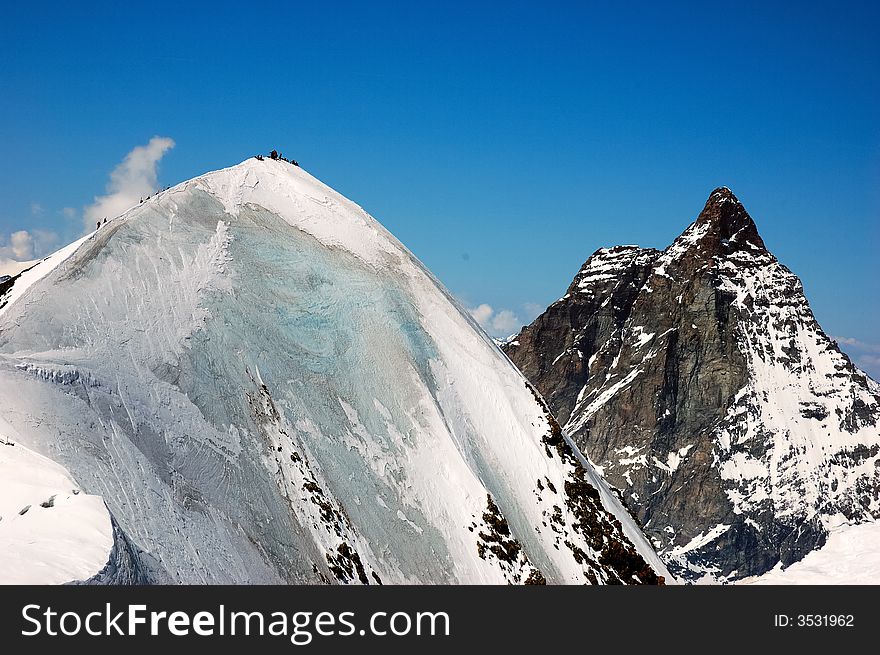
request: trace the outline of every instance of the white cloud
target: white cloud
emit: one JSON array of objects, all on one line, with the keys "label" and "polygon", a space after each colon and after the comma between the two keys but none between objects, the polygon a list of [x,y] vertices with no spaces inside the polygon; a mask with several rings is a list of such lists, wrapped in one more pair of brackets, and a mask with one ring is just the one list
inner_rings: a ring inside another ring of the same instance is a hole
[{"label": "white cloud", "polygon": [[[96,197],[94,203],[83,209],[82,218],[87,233],[92,231],[97,220],[116,216],[139,202],[140,198],[154,193],[157,189],[157,167],[164,154],[176,144],[171,138],[155,136],[145,145],[135,147],[112,172],[106,190],[106,195]],[[0,264],[15,261],[28,261],[43,257],[57,249],[60,239],[57,233],[41,229],[15,231],[8,236],[0,235]],[[78,220],[78,211],[72,207],[64,207],[59,211],[66,220]],[[45,214],[45,209],[39,202],[33,201],[30,207],[31,216],[38,217]]]},{"label": "white cloud", "polygon": [[155,136],[146,145],[138,146],[129,152],[120,164],[112,171],[106,190],[106,195],[96,197],[94,203],[83,209],[83,220],[86,233],[94,230],[96,222],[105,218],[113,218],[138,203],[140,199],[157,192],[157,168],[159,162],[168,150],[174,147],[175,143],[172,138]]},{"label": "white cloud", "polygon": [[469,311],[472,317],[485,329],[489,326],[491,318],[494,313],[493,308],[489,305],[484,303],[479,305],[475,308],[470,309]]},{"label": "white cloud", "polygon": [[856,365],[876,380],[880,380],[880,344],[874,344],[865,342],[855,338],[835,336],[833,338],[838,344],[851,358]]},{"label": "white cloud", "polygon": [[880,345],[867,343],[851,337],[832,337],[839,345],[848,346],[853,349],[870,352],[880,352]]},{"label": "white cloud", "polygon": [[0,246],[0,263],[7,263],[11,261],[28,261],[43,257],[55,250],[60,240],[57,233],[45,230],[38,229],[31,231],[21,230],[14,232],[7,238],[0,239],[4,245]]},{"label": "white cloud", "polygon": [[492,326],[494,330],[504,336],[508,336],[521,326],[519,319],[513,311],[504,309],[496,313],[492,320]]},{"label": "white cloud", "polygon": [[493,307],[485,303],[483,303],[474,308],[469,309],[469,313],[486,332],[493,336],[508,336],[519,328],[521,324],[519,317],[512,310],[504,309],[496,312]]},{"label": "white cloud", "polygon": [[40,229],[36,229],[31,232],[35,257],[43,257],[55,251],[60,244],[60,237],[56,232]]},{"label": "white cloud", "polygon": [[4,249],[8,251],[8,258],[20,261],[32,260],[34,257],[34,251],[33,238],[30,233],[24,230],[20,230],[12,233],[9,238],[9,245]]},{"label": "white cloud", "polygon": [[525,314],[525,320],[529,321],[533,320],[543,313],[546,308],[543,306],[536,303],[526,302],[528,303],[523,303],[522,308]]},{"label": "white cloud", "polygon": [[880,381],[880,355],[871,355],[869,354],[860,356],[855,359],[855,363],[861,370],[865,372],[875,380]]}]

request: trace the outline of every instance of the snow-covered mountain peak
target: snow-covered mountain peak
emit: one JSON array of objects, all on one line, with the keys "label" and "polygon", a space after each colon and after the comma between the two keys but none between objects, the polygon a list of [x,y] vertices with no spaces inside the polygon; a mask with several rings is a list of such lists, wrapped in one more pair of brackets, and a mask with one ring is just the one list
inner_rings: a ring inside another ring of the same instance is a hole
[{"label": "snow-covered mountain peak", "polygon": [[383,226],[360,207],[314,177],[298,165],[279,159],[251,157],[234,166],[207,173],[162,192],[146,202],[159,202],[172,200],[176,194],[198,189],[207,192],[220,202],[228,216],[238,217],[245,206],[257,206],[268,210],[285,219],[289,224],[310,234],[329,247],[341,247],[374,266],[382,266],[402,263],[400,256],[401,245]]},{"label": "snow-covered mountain peak", "polygon": [[123,558],[102,579],[127,571],[127,579],[193,582],[475,582],[656,582],[666,569],[620,502],[574,448],[525,379],[416,258],[365,211],[290,162],[256,158],[161,191],[13,281],[0,317],[0,405],[23,445],[62,464],[86,494],[101,494],[117,526],[113,551]]}]

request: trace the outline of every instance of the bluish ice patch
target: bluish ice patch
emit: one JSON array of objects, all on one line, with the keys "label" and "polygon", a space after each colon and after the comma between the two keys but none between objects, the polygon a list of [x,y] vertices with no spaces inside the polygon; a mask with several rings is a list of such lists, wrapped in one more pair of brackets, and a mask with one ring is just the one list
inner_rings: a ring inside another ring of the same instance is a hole
[{"label": "bluish ice patch", "polygon": [[[425,522],[418,508],[404,504],[395,491],[406,483],[403,468],[393,465],[404,445],[390,433],[389,426],[406,441],[418,430],[418,405],[425,390],[435,388],[428,362],[438,354],[407,294],[406,282],[396,270],[377,271],[348,252],[330,249],[261,208],[245,208],[231,226],[230,254],[233,292],[210,294],[204,304],[213,317],[191,340],[178,384],[219,430],[231,424],[258,432],[245,394],[255,389],[251,377],[264,383],[287,424],[294,428],[295,438],[314,456],[337,499],[371,543],[405,542],[398,519],[388,520],[399,510],[424,530],[422,534],[413,531],[406,557],[396,562],[398,569],[415,575],[429,569],[444,580],[450,567],[441,535]],[[365,461],[364,452],[351,444],[360,440],[358,421],[367,433],[363,449],[379,449],[379,458],[387,461],[387,470],[380,476]],[[238,402],[220,406],[205,400],[212,397],[237,398]],[[341,403],[347,403],[358,415],[353,423]],[[319,436],[302,428],[303,421],[317,428]],[[218,343],[224,352],[234,357],[216,358]],[[377,411],[377,402],[388,412]],[[414,374],[422,383],[414,385]]]}]

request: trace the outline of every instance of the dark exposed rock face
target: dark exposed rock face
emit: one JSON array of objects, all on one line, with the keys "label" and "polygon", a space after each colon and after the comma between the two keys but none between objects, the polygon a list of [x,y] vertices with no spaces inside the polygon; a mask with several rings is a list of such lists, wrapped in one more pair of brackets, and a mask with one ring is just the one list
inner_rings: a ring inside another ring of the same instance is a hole
[{"label": "dark exposed rock face", "polygon": [[824,544],[828,525],[843,518],[854,523],[880,516],[880,389],[852,364],[816,323],[797,278],[768,252],[749,214],[728,188],[715,189],[696,221],[664,251],[627,246],[599,250],[588,259],[565,294],[505,347],[506,352],[543,394],[567,432],[621,494],[672,569],[687,578],[737,579],[765,572],[781,562],[785,567]]}]

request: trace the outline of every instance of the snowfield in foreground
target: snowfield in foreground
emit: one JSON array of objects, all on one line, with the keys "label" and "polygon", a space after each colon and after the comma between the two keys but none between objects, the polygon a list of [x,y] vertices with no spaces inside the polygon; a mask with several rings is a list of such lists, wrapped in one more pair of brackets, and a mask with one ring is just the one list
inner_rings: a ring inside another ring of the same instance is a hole
[{"label": "snowfield in foreground", "polygon": [[5,434],[0,439],[0,554],[0,582],[7,584],[57,584],[90,578],[101,570],[108,561],[113,542],[110,516],[101,498],[83,493],[61,466],[31,451],[10,437],[11,428],[0,417],[0,431]]},{"label": "snowfield in foreground", "polygon": [[880,523],[875,522],[858,525],[844,524],[830,531],[827,542],[824,547],[808,554],[801,560],[784,569],[779,566],[761,576],[741,580],[738,584],[781,585],[816,585],[880,584]]},{"label": "snowfield in foreground", "polygon": [[[620,502],[568,440],[521,374],[423,266],[369,214],[290,163],[252,159],[162,192],[21,275],[0,300],[0,398],[3,418],[19,444],[64,466],[85,493],[68,498],[59,491],[55,502],[84,503],[94,493],[106,503],[101,539],[90,536],[90,560],[67,579],[115,582],[252,583],[652,583],[669,574]],[[57,527],[73,540],[98,521],[95,515]],[[44,567],[53,555],[21,547],[32,568]],[[97,559],[109,560],[108,567],[96,578]]]}]

